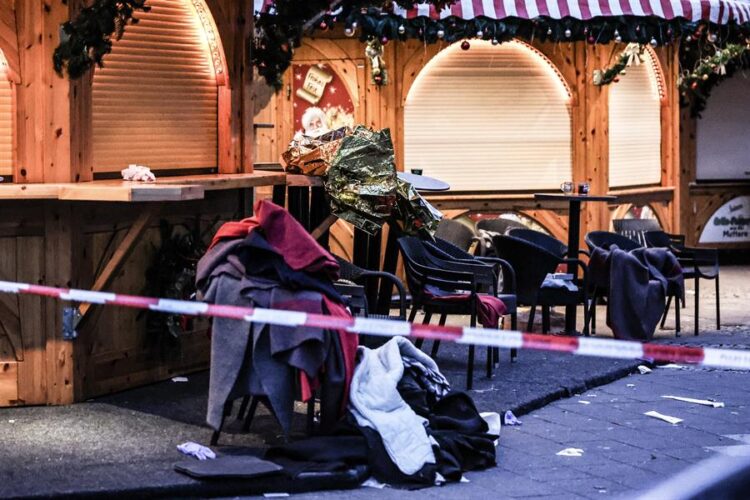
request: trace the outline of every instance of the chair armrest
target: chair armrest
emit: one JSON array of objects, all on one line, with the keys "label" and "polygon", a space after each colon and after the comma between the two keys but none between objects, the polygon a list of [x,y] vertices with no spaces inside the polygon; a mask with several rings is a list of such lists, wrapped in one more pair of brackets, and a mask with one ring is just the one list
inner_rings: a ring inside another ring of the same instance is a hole
[{"label": "chair armrest", "polygon": [[[570,265],[574,265],[580,268],[582,272],[581,287],[584,293],[584,296],[587,296],[588,285],[589,281],[588,274],[588,266],[584,262],[579,259],[563,259],[562,263]],[[578,274],[575,272],[574,276]]]},{"label": "chair armrest", "polygon": [[404,286],[400,279],[394,275],[390,273],[382,271],[372,271],[368,270],[363,272],[357,279],[357,281],[369,278],[376,278],[385,279],[391,281],[398,291],[399,297],[399,305],[400,317],[405,318],[406,316],[406,291]]}]

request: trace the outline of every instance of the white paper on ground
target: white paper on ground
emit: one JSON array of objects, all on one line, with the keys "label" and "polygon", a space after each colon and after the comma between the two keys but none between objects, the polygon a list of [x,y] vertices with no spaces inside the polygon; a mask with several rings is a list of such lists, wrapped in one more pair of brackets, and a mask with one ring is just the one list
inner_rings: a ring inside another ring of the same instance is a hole
[{"label": "white paper on ground", "polygon": [[626,387],[635,387],[635,384],[626,384]]},{"label": "white paper on ground", "polygon": [[363,487],[366,487],[378,489],[382,489],[388,486],[384,483],[379,482],[378,480],[373,477],[370,477],[360,485]]},{"label": "white paper on ground", "polygon": [[288,497],[291,495],[288,493],[283,492],[279,492],[277,493],[265,493],[262,495],[266,498],[277,498]]},{"label": "white paper on ground", "polygon": [[683,367],[684,366],[673,363],[669,363],[669,364],[658,366],[658,368],[669,369],[682,369]]},{"label": "white paper on ground", "polygon": [[683,419],[662,414],[656,411],[652,411],[644,412],[644,415],[661,420],[674,425],[679,423],[683,421]]},{"label": "white paper on ground", "polygon": [[189,381],[188,377],[179,376],[177,377],[173,377],[171,380],[176,383],[182,383],[187,382]]},{"label": "white paper on ground", "polygon": [[644,365],[640,365],[637,367],[640,374],[647,374],[652,372],[652,370],[648,367]]},{"label": "white paper on ground", "polygon": [[573,457],[580,457],[583,455],[584,451],[583,449],[575,448],[566,448],[556,453],[556,455],[560,456]]},{"label": "white paper on ground", "polygon": [[586,405],[592,404],[591,403],[590,401],[582,400],[578,400],[578,403]]},{"label": "white paper on ground", "polygon": [[503,420],[503,424],[507,426],[513,426],[522,425],[522,422],[519,420],[517,418],[512,412],[512,411],[509,410],[505,412]]},{"label": "white paper on ground", "polygon": [[198,459],[198,460],[215,459],[216,457],[215,453],[209,448],[198,443],[192,442],[186,442],[176,446],[179,451],[186,455],[192,456]]},{"label": "white paper on ground", "polygon": [[701,405],[710,406],[714,408],[721,408],[725,407],[725,403],[715,401],[685,397],[669,395],[663,395],[662,398],[675,400],[684,402],[697,404]]},{"label": "white paper on ground", "polygon": [[470,480],[463,475],[462,475],[459,482],[462,483],[470,483]]}]

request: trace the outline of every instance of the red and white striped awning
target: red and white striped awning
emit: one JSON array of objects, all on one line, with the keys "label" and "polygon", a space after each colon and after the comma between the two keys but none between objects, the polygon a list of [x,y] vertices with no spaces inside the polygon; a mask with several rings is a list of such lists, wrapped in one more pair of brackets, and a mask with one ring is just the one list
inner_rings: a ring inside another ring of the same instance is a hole
[{"label": "red and white striped awning", "polygon": [[394,13],[405,18],[412,18],[423,16],[435,19],[440,19],[453,16],[464,19],[483,17],[497,20],[509,17],[531,19],[541,16],[557,19],[569,17],[582,20],[586,20],[601,16],[607,17],[628,15],[648,17],[653,16],[669,20],[676,18],[682,18],[692,21],[709,21],[716,24],[727,24],[733,20],[740,25],[750,21],[750,0],[744,0],[457,0],[454,4],[439,11],[429,4],[423,4],[414,9],[406,10],[394,5]]},{"label": "red and white striped awning", "polygon": [[[436,20],[454,16],[466,20],[478,17],[485,17],[497,20],[511,17],[530,19],[542,16],[554,19],[573,18],[581,20],[587,20],[598,17],[637,16],[647,17],[652,16],[668,20],[680,18],[695,22],[706,21],[722,25],[731,23],[744,24],[750,22],[750,0],[457,0],[453,5],[440,11],[430,4],[419,4],[416,8],[407,10],[399,7],[394,3],[393,11],[396,15],[408,19],[424,16]],[[274,0],[254,0],[256,13],[273,4]]]}]

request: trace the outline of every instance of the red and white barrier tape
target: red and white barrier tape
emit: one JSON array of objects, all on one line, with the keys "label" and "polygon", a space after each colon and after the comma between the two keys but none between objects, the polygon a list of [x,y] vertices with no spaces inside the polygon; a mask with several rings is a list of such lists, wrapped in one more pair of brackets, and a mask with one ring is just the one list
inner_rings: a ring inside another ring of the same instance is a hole
[{"label": "red and white barrier tape", "polygon": [[750,369],[750,350],[723,349],[664,345],[600,338],[555,336],[525,333],[517,331],[472,328],[468,327],[412,324],[408,322],[357,317],[345,318],[291,311],[216,305],[199,302],[164,299],[34,285],[14,282],[0,281],[0,293],[25,294],[44,296],[82,303],[106,304],[178,314],[236,319],[249,322],[287,326],[305,326],[349,331],[353,333],[384,336],[405,336],[435,340],[445,340],[465,344],[503,348],[514,348],[564,352],[572,354],[620,359],[651,359],[659,361],[690,364],[729,369]]}]

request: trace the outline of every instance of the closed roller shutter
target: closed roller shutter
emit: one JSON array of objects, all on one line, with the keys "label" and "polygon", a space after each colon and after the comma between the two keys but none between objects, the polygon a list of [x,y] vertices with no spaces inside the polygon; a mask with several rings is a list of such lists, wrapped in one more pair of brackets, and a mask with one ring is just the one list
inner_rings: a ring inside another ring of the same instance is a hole
[{"label": "closed roller shutter", "polygon": [[513,41],[495,46],[488,41],[471,41],[470,49],[466,52],[456,45],[446,48],[426,65],[411,88],[405,104],[405,169],[422,168],[425,174],[437,177],[449,183],[453,190],[466,191],[507,190],[532,190],[558,188],[561,182],[571,179],[571,118],[568,92],[559,76],[543,56],[523,43]]},{"label": "closed roller shutter", "polygon": [[659,184],[661,180],[661,107],[658,82],[653,55],[649,50],[644,50],[642,64],[628,66],[625,75],[621,75],[618,82],[609,84],[609,187],[620,187],[653,184]]},{"label": "closed roller shutter", "polygon": [[96,172],[118,171],[135,162],[155,169],[175,169],[217,167],[217,123],[218,91],[203,28],[189,0],[149,0],[150,12],[137,14],[141,22],[127,27],[122,39],[114,43],[112,53],[105,57],[104,68],[96,69],[93,86],[94,166]]},{"label": "closed roller shutter", "polygon": [[10,82],[4,79],[4,75],[0,74],[0,176],[7,176],[12,175],[13,171],[13,115],[12,92],[12,87]]}]

